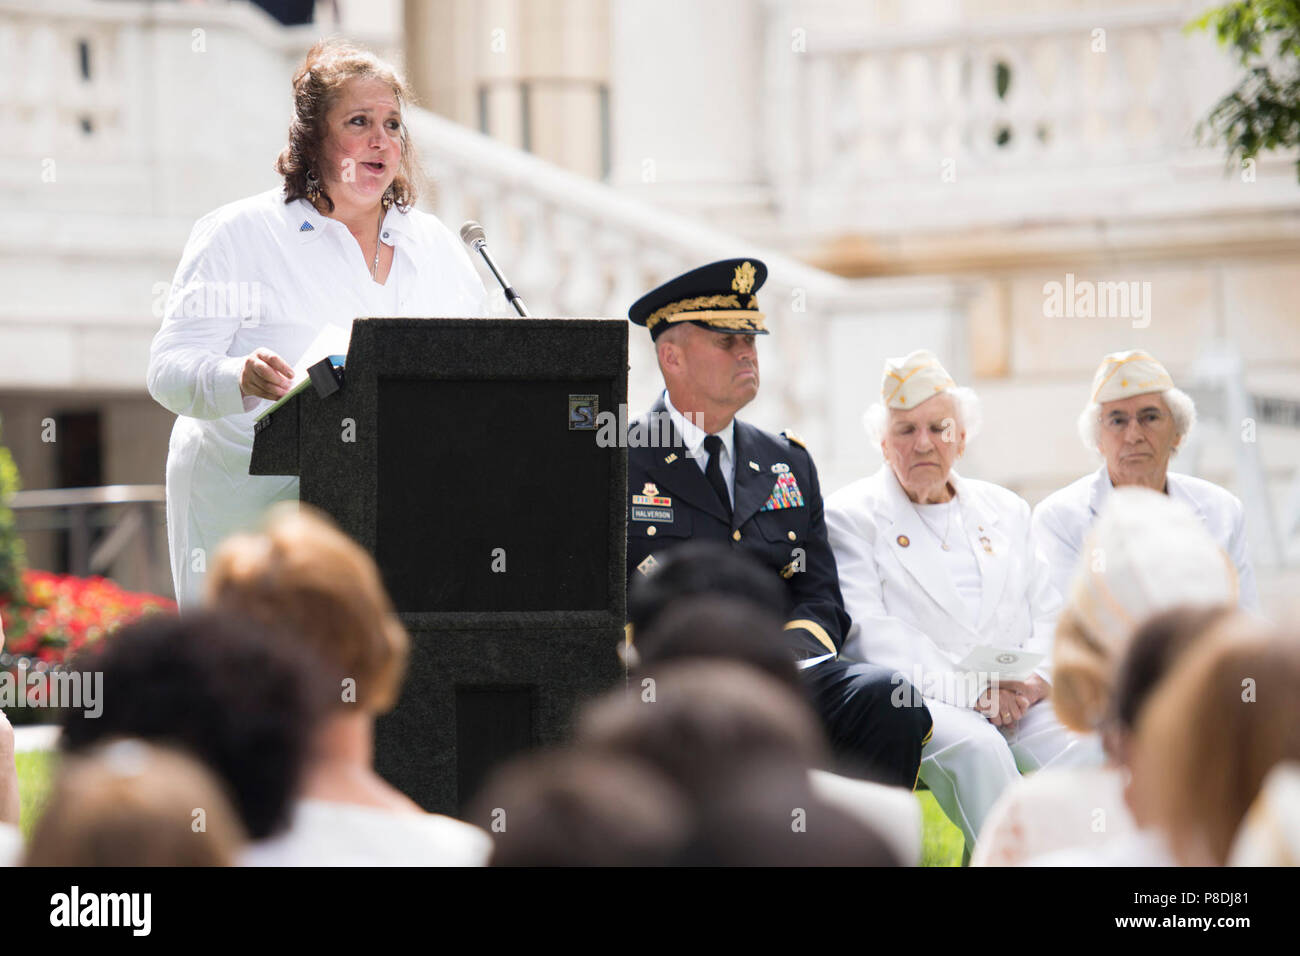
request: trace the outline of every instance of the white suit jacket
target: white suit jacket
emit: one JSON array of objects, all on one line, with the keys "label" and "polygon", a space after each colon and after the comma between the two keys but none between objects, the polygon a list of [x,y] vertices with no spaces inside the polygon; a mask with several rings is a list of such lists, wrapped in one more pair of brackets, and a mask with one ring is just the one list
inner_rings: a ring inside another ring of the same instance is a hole
[{"label": "white suit jacket", "polygon": [[987,682],[972,685],[955,666],[976,646],[1019,648],[1046,655],[1037,672],[1047,680],[1054,627],[1062,599],[1050,584],[1050,568],[1034,548],[1028,504],[1012,491],[990,483],[949,475],[981,573],[982,591],[977,626],[972,630],[962,612],[963,602],[946,570],[940,548],[887,464],[874,474],[842,488],[826,500],[826,520],[846,608],[853,621],[845,646],[847,656],[898,670],[925,695],[962,708],[972,707]]},{"label": "white suit jacket", "polygon": [[[1067,597],[1087,532],[1104,506],[1113,486],[1104,463],[1095,473],[1084,477],[1053,493],[1038,504],[1033,515],[1033,530],[1038,547],[1051,565],[1053,587]],[[1258,611],[1258,596],[1254,574],[1248,554],[1243,507],[1239,499],[1218,485],[1202,479],[1171,472],[1166,476],[1169,496],[1186,504],[1200,517],[1212,537],[1227,553],[1237,570],[1240,607]]]},{"label": "white suit jacket", "polygon": [[256,417],[268,401],[240,395],[239,380],[245,355],[260,347],[270,348],[291,364],[297,362],[327,322],[347,329],[357,316],[482,316],[486,310],[486,293],[462,243],[434,216],[417,210],[387,210],[380,239],[393,247],[392,289],[378,285],[346,225],[321,215],[302,198],[286,204],[280,187],[221,207],[198,220],[186,244],[151,348],[147,384],[152,398],[179,416],[172,432],[167,465],[167,505],[169,542],[178,602],[193,604],[211,550],[230,532],[253,524],[272,501],[297,497],[298,478],[248,475]]}]

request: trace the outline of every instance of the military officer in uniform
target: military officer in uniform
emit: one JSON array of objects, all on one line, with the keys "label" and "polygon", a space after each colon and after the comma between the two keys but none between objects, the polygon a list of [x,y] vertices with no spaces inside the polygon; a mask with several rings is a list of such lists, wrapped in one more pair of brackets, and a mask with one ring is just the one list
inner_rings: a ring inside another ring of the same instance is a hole
[{"label": "military officer in uniform", "polygon": [[931,732],[930,712],[902,675],[882,667],[839,659],[849,625],[828,540],[816,468],[804,444],[789,430],[775,435],[734,418],[757,395],[760,375],[754,337],[767,334],[756,296],[766,277],[766,265],[755,258],[716,262],[685,273],[643,296],[629,309],[629,320],[651,332],[666,390],[648,414],[631,426],[628,438],[628,577],[653,574],[660,554],[687,540],[718,540],[748,552],[785,581],[788,643],[835,754],[851,772],[877,781],[911,787],[916,783],[922,746]]}]

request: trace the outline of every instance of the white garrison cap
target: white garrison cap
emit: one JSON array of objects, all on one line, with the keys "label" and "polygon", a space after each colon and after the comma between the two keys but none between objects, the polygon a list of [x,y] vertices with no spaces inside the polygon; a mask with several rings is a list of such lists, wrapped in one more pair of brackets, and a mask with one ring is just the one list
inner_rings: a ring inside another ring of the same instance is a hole
[{"label": "white garrison cap", "polygon": [[1108,354],[1101,363],[1094,377],[1091,393],[1093,403],[1100,404],[1154,392],[1163,392],[1174,388],[1173,380],[1163,365],[1143,350],[1132,350]]},{"label": "white garrison cap", "polygon": [[1180,606],[1236,605],[1238,586],[1236,568],[1189,507],[1163,494],[1141,486],[1125,486],[1114,489],[1086,540],[1070,589],[1067,609],[1074,613],[1116,662],[1124,654],[1135,631],[1152,615]]},{"label": "white garrison cap", "polygon": [[886,359],[882,384],[882,401],[887,408],[910,409],[938,393],[956,388],[956,384],[944,369],[935,355],[926,349],[914,351],[906,356]]}]

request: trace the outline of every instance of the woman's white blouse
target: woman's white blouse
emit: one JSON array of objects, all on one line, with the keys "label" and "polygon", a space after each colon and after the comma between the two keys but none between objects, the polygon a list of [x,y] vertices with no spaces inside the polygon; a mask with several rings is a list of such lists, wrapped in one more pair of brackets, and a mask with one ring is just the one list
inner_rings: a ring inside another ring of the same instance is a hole
[{"label": "woman's white blouse", "polygon": [[356,316],[485,316],[487,308],[486,292],[462,244],[435,216],[415,210],[388,209],[381,228],[381,240],[393,248],[393,264],[386,285],[376,283],[360,247],[344,224],[319,214],[305,199],[286,203],[279,188],[223,206],[199,219],[191,232],[165,304],[162,324],[152,343],[147,379],[149,393],[177,416],[168,459],[168,527],[178,599],[192,598],[194,573],[201,573],[207,551],[229,532],[253,522],[271,501],[297,495],[297,479],[248,476],[254,420],[267,401],[241,395],[239,381],[245,356],[259,348],[269,348],[293,366],[327,323],[348,329]]},{"label": "woman's white blouse", "polygon": [[[360,249],[345,224],[321,215],[301,198],[285,205],[279,188],[222,207],[200,218],[191,232],[167,300],[162,325],[152,343],[148,375],[149,391],[157,401],[179,415],[209,420],[255,412],[262,400],[240,396],[239,381],[244,356],[260,347],[270,348],[291,364],[309,347],[321,327],[330,322],[347,327],[353,318],[371,315],[383,300],[384,287],[374,282]],[[403,214],[394,207],[385,216],[380,239],[392,246],[400,291],[397,316],[480,316],[486,313],[486,294],[462,244],[434,216],[415,210]],[[251,445],[251,429],[242,444]]]}]

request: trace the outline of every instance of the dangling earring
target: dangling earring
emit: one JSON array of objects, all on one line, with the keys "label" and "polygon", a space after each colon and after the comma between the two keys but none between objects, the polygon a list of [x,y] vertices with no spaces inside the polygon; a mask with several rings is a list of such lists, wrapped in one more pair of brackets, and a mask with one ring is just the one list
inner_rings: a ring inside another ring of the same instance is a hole
[{"label": "dangling earring", "polygon": [[382,197],[382,205],[385,210],[390,209],[394,202],[394,189],[392,185],[390,185]]},{"label": "dangling earring", "polygon": [[320,194],[320,179],[314,169],[309,169],[306,175],[306,196],[311,203],[315,204],[319,198]]}]

